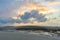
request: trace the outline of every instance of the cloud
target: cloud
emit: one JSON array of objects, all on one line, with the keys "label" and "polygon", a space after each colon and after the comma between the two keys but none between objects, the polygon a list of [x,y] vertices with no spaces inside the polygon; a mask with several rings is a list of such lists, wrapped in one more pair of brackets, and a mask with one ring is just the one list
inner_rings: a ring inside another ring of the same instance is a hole
[{"label": "cloud", "polygon": [[25,12],[24,15],[21,16],[21,19],[26,20],[30,18],[31,16],[29,15],[32,15],[28,12]]},{"label": "cloud", "polygon": [[[47,19],[44,14],[39,13],[37,10],[33,10],[31,12],[26,12],[22,15],[20,16],[15,13],[19,10],[20,12],[22,9],[21,8],[23,8],[22,6],[24,6],[24,8],[26,3],[31,3],[32,2],[34,4],[35,3],[36,5],[43,5],[44,6],[45,5],[45,6],[53,7],[54,9],[57,9],[59,12],[54,12],[54,13],[52,13],[53,15],[51,15],[51,17],[57,17],[58,18],[57,16],[60,15],[59,13],[60,13],[59,9],[60,10],[59,8],[60,8],[60,6],[58,2],[60,2],[60,0],[28,0],[28,1],[27,0],[0,0],[0,24],[8,24],[9,23],[9,24],[14,24],[14,23],[31,23],[31,20],[32,22],[37,21],[37,22],[46,22],[47,21]],[[20,19],[14,19],[10,17],[13,17],[16,16],[19,17]],[[50,17],[48,14],[47,17]],[[51,3],[51,5],[49,3]],[[58,2],[55,1],[58,1]],[[51,19],[48,19],[51,20]],[[53,4],[55,4],[53,5]],[[26,7],[27,8],[27,6]],[[55,2],[56,2],[56,3]],[[58,5],[57,4],[58,4]]]},{"label": "cloud", "polygon": [[6,18],[0,18],[0,24],[5,24],[10,23],[14,23],[14,19],[10,18],[4,19]]},{"label": "cloud", "polygon": [[52,2],[57,0],[43,0],[45,1]]},{"label": "cloud", "polygon": [[21,23],[21,20],[17,19],[9,18],[5,19],[7,18],[0,18],[0,24],[12,24],[17,23]]},{"label": "cloud", "polygon": [[[38,14],[40,13],[36,10],[32,10],[31,12],[25,12],[24,15],[18,16],[20,19],[16,18],[18,19],[9,18],[5,19],[7,18],[0,18],[0,24],[10,24],[19,23],[17,24],[22,23],[31,23],[31,21],[35,22],[33,21],[42,22],[48,21],[46,20],[48,19],[44,17],[46,16],[42,14]],[[30,19],[33,18],[33,20]]]},{"label": "cloud", "polygon": [[39,22],[43,22],[47,21],[47,18],[44,17],[46,16],[42,14],[38,14],[40,13],[36,10],[32,10],[31,12],[25,12],[24,15],[20,16],[21,19],[23,23],[25,22],[30,23],[30,20],[28,19],[33,18],[36,20],[33,20]]}]

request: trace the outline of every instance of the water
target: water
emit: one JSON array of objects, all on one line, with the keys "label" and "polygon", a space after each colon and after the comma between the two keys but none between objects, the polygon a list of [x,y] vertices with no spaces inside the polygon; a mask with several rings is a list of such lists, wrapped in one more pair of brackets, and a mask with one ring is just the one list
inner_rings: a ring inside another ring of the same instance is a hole
[{"label": "water", "polygon": [[25,31],[21,31],[17,32],[18,31],[12,32],[2,32],[1,30],[0,35],[0,40],[60,40],[60,38],[55,36],[56,37],[44,35],[40,35],[40,33],[30,32]]}]

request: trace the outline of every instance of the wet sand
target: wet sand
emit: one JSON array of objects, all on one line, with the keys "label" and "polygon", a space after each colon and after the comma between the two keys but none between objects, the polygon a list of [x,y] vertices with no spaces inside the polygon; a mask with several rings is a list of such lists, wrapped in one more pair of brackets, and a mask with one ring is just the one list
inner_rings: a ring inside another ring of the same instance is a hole
[{"label": "wet sand", "polygon": [[37,34],[31,34],[28,32],[24,32],[20,31],[22,32],[0,32],[0,40],[60,40],[59,38],[56,38],[48,36],[41,35]]}]

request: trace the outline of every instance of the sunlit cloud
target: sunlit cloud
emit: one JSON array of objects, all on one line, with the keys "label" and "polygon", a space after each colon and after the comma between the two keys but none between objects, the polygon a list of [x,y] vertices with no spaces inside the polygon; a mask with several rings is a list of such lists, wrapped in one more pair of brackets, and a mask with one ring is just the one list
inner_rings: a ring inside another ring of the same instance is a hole
[{"label": "sunlit cloud", "polygon": [[[20,25],[20,24],[22,25],[26,23],[26,26],[27,24],[33,23],[34,26],[36,24],[38,25],[38,24],[41,24],[41,23],[44,24],[46,22],[47,22],[46,25],[51,24],[53,22],[53,25],[54,23],[59,23],[57,22],[58,20],[56,20],[56,19],[60,19],[60,17],[58,15],[60,15],[60,11],[59,10],[60,10],[60,6],[59,5],[60,5],[60,1],[59,0],[54,0],[52,1],[52,0],[13,0],[13,1],[12,0],[3,0],[4,1],[0,0],[0,24],[12,24],[12,23],[16,25],[17,24],[17,25]],[[32,10],[37,10],[38,11],[38,14],[37,13],[33,15],[33,13],[31,13]],[[57,18],[55,19],[56,20],[56,22],[53,22],[54,20],[52,19]],[[42,17],[42,19],[40,19],[42,13],[42,16],[44,16],[44,17]],[[29,12],[30,14],[27,14],[25,12]],[[45,16],[46,16],[47,19],[45,19]],[[1,18],[3,18],[2,20]],[[30,15],[28,16],[28,15]],[[44,15],[46,15],[44,16]],[[50,20],[52,20],[50,21]],[[33,16],[32,15],[33,15]],[[59,17],[59,18],[58,17]],[[49,20],[48,20],[49,19]],[[16,24],[15,23],[16,23]]]},{"label": "sunlit cloud", "polygon": [[14,19],[18,19],[18,17],[11,17]]},{"label": "sunlit cloud", "polygon": [[55,5],[60,4],[60,2],[50,2],[50,4]]},{"label": "sunlit cloud", "polygon": [[38,13],[46,14],[57,11],[52,7],[40,5],[33,4],[31,3],[27,3],[24,8],[22,5],[23,10],[18,10],[17,14],[19,15],[23,15],[24,13],[25,12],[30,11],[34,9],[34,10],[38,10],[40,12]]}]

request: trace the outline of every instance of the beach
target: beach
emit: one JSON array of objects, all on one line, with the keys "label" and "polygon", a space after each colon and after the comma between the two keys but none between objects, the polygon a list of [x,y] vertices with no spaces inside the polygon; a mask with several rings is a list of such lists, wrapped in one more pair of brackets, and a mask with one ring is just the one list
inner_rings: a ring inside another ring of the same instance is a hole
[{"label": "beach", "polygon": [[46,35],[41,35],[38,33],[33,33],[25,31],[13,32],[2,32],[1,30],[0,35],[0,40],[60,40],[60,38],[48,36]]}]

